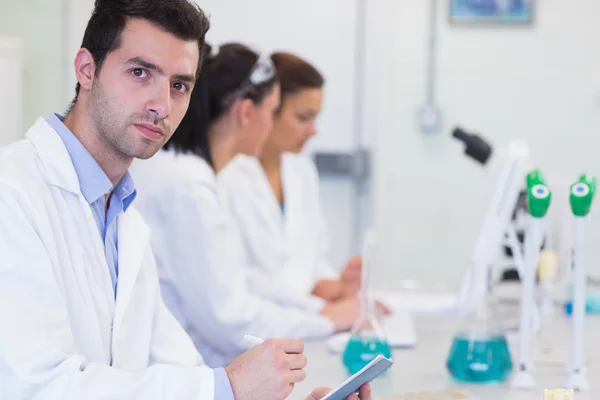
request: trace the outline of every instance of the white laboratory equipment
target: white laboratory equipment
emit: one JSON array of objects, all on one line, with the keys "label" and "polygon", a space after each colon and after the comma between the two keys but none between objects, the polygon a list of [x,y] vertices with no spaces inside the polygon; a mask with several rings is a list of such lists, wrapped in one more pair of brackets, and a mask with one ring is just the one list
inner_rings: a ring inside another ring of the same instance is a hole
[{"label": "white laboratory equipment", "polygon": [[572,352],[569,366],[568,387],[577,390],[587,390],[590,386],[586,373],[584,362],[585,350],[585,335],[586,297],[586,271],[584,263],[583,252],[585,232],[585,227],[595,193],[596,187],[596,178],[590,175],[584,174],[570,187],[570,203],[574,218],[574,233],[572,265],[573,280],[572,345]]},{"label": "white laboratory equipment", "polygon": [[[529,168],[529,148],[523,141],[513,140],[508,146],[500,165],[499,175],[470,260],[462,279],[457,306],[463,320],[450,349],[446,365],[449,372],[455,380],[472,383],[498,383],[507,379],[513,367],[512,361],[503,326],[496,309],[496,305],[490,290],[490,280],[491,268],[506,237],[516,239],[515,228],[511,222],[513,213],[518,203],[521,190],[526,181],[526,175]],[[460,130],[455,130],[454,136],[466,143],[466,154],[485,164],[491,153],[491,147],[476,135],[472,135]],[[508,240],[514,255],[521,251],[515,240]],[[520,271],[524,269],[524,261],[517,256],[515,260]]]},{"label": "white laboratory equipment", "polygon": [[534,366],[532,356],[532,349],[536,331],[539,326],[539,319],[536,307],[536,274],[538,267],[543,236],[542,231],[542,222],[548,211],[552,195],[540,171],[536,170],[527,175],[527,190],[529,218],[525,241],[524,263],[520,270],[521,282],[520,318],[519,329],[519,360],[517,370],[511,382],[511,387],[519,389],[530,389],[535,388],[535,381],[533,375]]},{"label": "white laboratory equipment", "polygon": [[[489,276],[491,267],[500,249],[505,241],[505,236],[516,238],[515,230],[511,223],[511,218],[518,201],[520,192],[525,183],[525,177],[529,169],[529,148],[525,143],[519,140],[514,140],[508,145],[495,187],[468,265],[462,279],[459,292],[458,305],[460,311],[467,313],[475,310],[488,291]],[[516,244],[509,240],[511,248]],[[518,253],[517,249],[513,249],[513,254]],[[517,256],[517,268],[520,268]]]}]

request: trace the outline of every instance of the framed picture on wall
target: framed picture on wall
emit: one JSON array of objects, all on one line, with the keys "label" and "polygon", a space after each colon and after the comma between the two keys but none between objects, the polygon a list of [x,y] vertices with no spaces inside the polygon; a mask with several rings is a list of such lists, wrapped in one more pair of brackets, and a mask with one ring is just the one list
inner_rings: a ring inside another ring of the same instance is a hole
[{"label": "framed picture on wall", "polygon": [[527,25],[531,24],[533,20],[534,4],[535,0],[450,0],[450,22],[454,24],[496,24],[519,25]]}]

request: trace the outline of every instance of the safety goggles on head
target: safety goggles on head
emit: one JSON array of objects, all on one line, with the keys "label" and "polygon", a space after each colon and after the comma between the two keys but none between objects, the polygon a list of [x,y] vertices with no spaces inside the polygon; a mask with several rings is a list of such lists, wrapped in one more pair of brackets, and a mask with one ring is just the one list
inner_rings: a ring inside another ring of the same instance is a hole
[{"label": "safety goggles on head", "polygon": [[247,78],[243,82],[240,88],[233,92],[224,99],[224,104],[229,104],[247,94],[255,87],[270,81],[276,76],[276,68],[269,56],[262,55],[258,57]]}]

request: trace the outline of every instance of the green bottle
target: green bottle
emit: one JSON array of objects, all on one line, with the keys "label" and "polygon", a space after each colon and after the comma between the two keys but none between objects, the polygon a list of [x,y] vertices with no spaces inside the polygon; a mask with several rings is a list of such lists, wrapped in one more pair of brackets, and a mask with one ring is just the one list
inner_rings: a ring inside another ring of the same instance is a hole
[{"label": "green bottle", "polygon": [[527,175],[526,179],[529,211],[531,216],[535,218],[542,218],[546,215],[549,208],[552,196],[551,192],[547,186],[540,170],[537,169],[532,171]]},{"label": "green bottle", "polygon": [[570,203],[573,214],[578,217],[583,217],[588,216],[595,193],[597,178],[588,174],[584,174],[580,176],[579,180],[572,184],[570,188]]}]

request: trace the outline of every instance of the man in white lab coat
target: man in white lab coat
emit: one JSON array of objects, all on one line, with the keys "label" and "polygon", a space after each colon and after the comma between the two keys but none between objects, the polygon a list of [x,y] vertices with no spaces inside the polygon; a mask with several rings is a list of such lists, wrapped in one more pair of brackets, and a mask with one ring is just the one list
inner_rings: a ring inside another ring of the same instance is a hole
[{"label": "man in white lab coat", "polygon": [[[134,158],[150,158],[167,141],[184,116],[198,71],[208,22],[203,12],[186,0],[98,0],[74,64],[78,82],[77,95],[66,117],[55,115],[37,121],[22,140],[0,151],[0,399],[219,399],[283,400],[304,376],[303,344],[296,340],[271,340],[248,351],[224,369],[207,369],[188,337],[164,306],[160,293],[147,227],[132,205],[136,195],[135,186],[127,171]],[[318,388],[308,399],[321,398],[325,392]],[[370,398],[365,387],[362,399]]]}]

